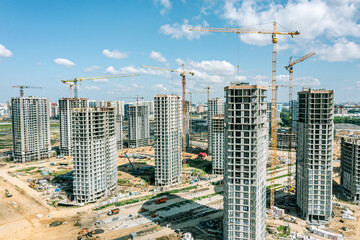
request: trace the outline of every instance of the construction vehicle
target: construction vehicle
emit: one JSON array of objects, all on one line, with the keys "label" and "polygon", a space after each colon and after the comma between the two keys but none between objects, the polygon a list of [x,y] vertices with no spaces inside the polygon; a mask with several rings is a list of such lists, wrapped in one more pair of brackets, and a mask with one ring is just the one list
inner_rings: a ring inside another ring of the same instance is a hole
[{"label": "construction vehicle", "polygon": [[136,169],[130,160],[130,159],[127,154],[128,153],[124,153],[124,155],[128,160],[130,164],[131,168],[132,166],[133,172],[134,174],[138,175],[142,175],[143,173],[143,171],[139,168]]},{"label": "construction vehicle", "polygon": [[24,88],[29,88],[38,89],[42,89],[42,87],[25,86],[21,85],[16,85],[18,86],[11,86],[14,88],[19,88],[20,90],[20,97],[23,97],[24,95]]},{"label": "construction vehicle", "polygon": [[[186,125],[185,127],[186,121],[186,78],[186,74],[188,74],[194,76],[194,72],[191,72],[185,71],[185,64],[182,64],[182,70],[177,70],[167,69],[156,67],[142,65],[141,67],[146,68],[148,68],[160,70],[174,72],[180,73],[180,75],[182,78],[182,110],[183,122],[182,120],[183,128],[183,153],[185,153],[186,143]],[[183,157],[183,164],[186,164],[186,159],[187,158]]]},{"label": "construction vehicle", "polygon": [[75,99],[78,99],[78,82],[80,82],[80,85],[82,81],[89,80],[95,80],[113,78],[117,78],[128,77],[139,76],[139,74],[133,74],[129,75],[117,75],[103,76],[99,76],[81,77],[75,77],[74,79],[68,80],[60,80],[65,84],[66,84],[70,86],[70,95],[72,99],[71,92],[72,87],[74,87],[74,91]]},{"label": "construction vehicle", "polygon": [[290,187],[291,188],[287,191],[295,193],[295,186],[294,186]]},{"label": "construction vehicle", "polygon": [[244,33],[251,34],[270,34],[272,37],[272,89],[271,114],[271,137],[270,141],[271,151],[271,183],[270,187],[271,191],[270,198],[270,211],[271,221],[270,226],[274,226],[274,210],[275,188],[275,164],[277,157],[277,108],[277,93],[276,74],[277,52],[277,35],[285,35],[293,37],[300,34],[300,31],[286,32],[281,32],[277,31],[277,27],[276,22],[274,22],[273,29],[269,30],[257,29],[250,29],[228,28],[199,27],[190,28],[189,31],[214,32],[226,32],[240,34]]},{"label": "construction vehicle", "polygon": [[88,239],[92,238],[95,233],[94,229],[93,231],[89,231],[89,229],[85,228],[83,230],[82,228],[80,232],[79,233],[79,237],[78,235],[77,239],[80,240],[84,239],[84,236],[87,240]]},{"label": "construction vehicle", "polygon": [[300,58],[295,61],[292,61],[292,57],[290,57],[289,65],[285,66],[285,69],[289,71],[289,120],[288,141],[288,173],[287,186],[295,192],[295,188],[291,186],[291,175],[292,169],[291,171],[292,164],[291,166],[292,163],[291,158],[292,160],[291,152],[292,148],[292,144],[291,144],[293,128],[292,123],[292,105],[293,83],[293,66],[298,63],[303,61],[312,56],[316,53],[313,51]]},{"label": "construction vehicle", "polygon": [[166,197],[162,197],[164,198],[160,198],[156,199],[155,203],[158,204],[162,203],[166,203],[167,199]]},{"label": "construction vehicle", "polygon": [[32,182],[29,182],[29,185],[30,187],[35,189],[36,188],[36,184]]},{"label": "construction vehicle", "polygon": [[9,198],[10,197],[12,197],[12,194],[7,190],[9,189],[5,189],[5,196]]},{"label": "construction vehicle", "polygon": [[109,210],[107,214],[109,216],[117,214],[121,211],[120,210],[119,208],[114,208],[116,209]]}]

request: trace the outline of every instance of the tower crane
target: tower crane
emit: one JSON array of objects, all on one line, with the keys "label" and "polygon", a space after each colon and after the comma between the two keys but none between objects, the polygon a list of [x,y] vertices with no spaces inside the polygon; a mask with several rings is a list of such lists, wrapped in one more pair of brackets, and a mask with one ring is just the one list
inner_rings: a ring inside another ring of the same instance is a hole
[{"label": "tower crane", "polygon": [[42,87],[27,86],[19,85],[15,85],[17,86],[11,86],[14,88],[19,88],[20,90],[20,97],[23,97],[24,95],[24,88],[31,88],[38,89],[42,89]]},{"label": "tower crane", "polygon": [[285,69],[289,71],[289,120],[288,141],[288,177],[287,181],[288,189],[292,189],[291,180],[291,148],[292,150],[291,140],[293,128],[292,123],[292,103],[293,95],[292,97],[293,91],[293,66],[298,63],[302,62],[307,59],[316,54],[312,51],[304,56],[296,60],[297,61],[292,61],[292,57],[290,57],[289,65],[285,66]]},{"label": "tower crane", "polygon": [[188,30],[190,31],[213,32],[226,32],[239,34],[243,33],[254,34],[271,34],[272,38],[272,100],[272,105],[271,113],[272,111],[271,124],[271,184],[270,203],[270,207],[271,225],[274,225],[274,204],[275,190],[274,192],[275,184],[275,162],[277,158],[277,121],[276,117],[277,105],[277,96],[276,77],[277,39],[277,35],[287,35],[292,37],[295,35],[299,35],[300,33],[299,31],[289,32],[278,32],[276,23],[275,21],[272,30],[254,29],[227,28],[200,27],[195,27]]},{"label": "tower crane", "polygon": [[105,79],[110,78],[116,78],[129,77],[138,76],[141,74],[132,74],[128,75],[118,75],[100,76],[80,77],[75,77],[74,79],[68,80],[60,80],[65,84],[66,84],[70,86],[70,89],[73,87],[67,83],[73,83],[75,88],[74,89],[74,93],[76,100],[78,97],[78,82],[80,82],[80,85],[82,81],[89,80]]},{"label": "tower crane", "polygon": [[[185,154],[186,142],[185,144],[186,138],[185,120],[186,108],[186,76],[187,74],[193,76],[194,74],[194,72],[185,71],[185,64],[182,64],[182,70],[177,70],[167,69],[156,67],[149,66],[143,65],[140,67],[147,68],[156,69],[158,70],[174,72],[179,73],[182,78],[182,106],[183,122],[183,126],[182,124],[183,130],[183,151]],[[185,165],[186,161],[186,158],[183,158],[183,162]]]}]

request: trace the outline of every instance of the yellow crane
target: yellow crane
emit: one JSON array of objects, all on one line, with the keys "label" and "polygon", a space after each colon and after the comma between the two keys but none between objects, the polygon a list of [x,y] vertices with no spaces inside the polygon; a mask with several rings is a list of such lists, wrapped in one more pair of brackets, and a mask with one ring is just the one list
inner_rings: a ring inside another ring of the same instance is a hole
[{"label": "yellow crane", "polygon": [[[183,126],[183,151],[185,154],[186,148],[186,142],[185,144],[186,138],[185,120],[186,110],[186,75],[190,75],[193,76],[194,74],[194,72],[185,71],[185,64],[182,64],[182,70],[178,70],[168,69],[150,66],[143,65],[140,67],[166,71],[180,73],[180,75],[182,78],[182,107],[183,123],[182,128]],[[186,163],[186,159],[184,156],[183,161],[184,165]]]},{"label": "yellow crane", "polygon": [[288,189],[294,189],[292,188],[291,179],[291,158],[291,153],[292,145],[291,145],[293,128],[292,123],[292,112],[293,86],[294,88],[293,81],[293,66],[298,63],[302,62],[307,59],[316,54],[315,53],[314,51],[313,51],[300,58],[295,61],[292,61],[292,57],[290,57],[289,65],[285,66],[285,69],[289,71],[289,120],[288,141],[288,177],[287,181]]},{"label": "yellow crane", "polygon": [[277,98],[276,75],[277,49],[277,35],[287,35],[292,37],[301,33],[299,31],[289,32],[278,32],[276,23],[275,21],[272,30],[254,29],[228,28],[201,27],[196,27],[189,29],[190,31],[213,32],[226,32],[240,34],[244,33],[253,34],[270,34],[272,37],[272,92],[272,105],[271,113],[272,111],[271,126],[271,186],[270,203],[270,207],[271,225],[274,225],[274,203],[275,193],[274,189],[275,185],[275,162],[277,158],[277,121],[276,117],[277,107]]},{"label": "yellow crane", "polygon": [[42,89],[42,87],[27,86],[19,85],[15,85],[17,86],[11,86],[14,88],[19,88],[20,90],[20,97],[23,97],[24,95],[24,88],[29,88]]},{"label": "yellow crane", "polygon": [[[70,86],[70,96],[71,94],[71,88],[74,86],[74,93],[76,100],[78,97],[78,82],[80,82],[80,85],[82,81],[89,80],[107,79],[110,78],[116,78],[129,77],[138,76],[141,74],[132,74],[128,75],[118,75],[100,76],[80,77],[77,77],[73,79],[69,80],[60,80],[65,84],[66,84]],[[73,86],[70,84],[68,83],[73,83]]]}]

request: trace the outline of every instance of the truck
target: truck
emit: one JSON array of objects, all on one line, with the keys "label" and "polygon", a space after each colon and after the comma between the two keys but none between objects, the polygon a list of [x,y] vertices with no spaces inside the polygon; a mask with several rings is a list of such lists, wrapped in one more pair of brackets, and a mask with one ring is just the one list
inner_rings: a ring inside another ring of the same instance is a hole
[{"label": "truck", "polygon": [[114,208],[116,209],[109,210],[107,214],[107,215],[111,216],[112,215],[117,214],[121,211],[120,210],[119,208]]},{"label": "truck", "polygon": [[162,203],[166,203],[167,199],[168,198],[164,197],[162,198],[156,199],[155,203],[158,204]]}]

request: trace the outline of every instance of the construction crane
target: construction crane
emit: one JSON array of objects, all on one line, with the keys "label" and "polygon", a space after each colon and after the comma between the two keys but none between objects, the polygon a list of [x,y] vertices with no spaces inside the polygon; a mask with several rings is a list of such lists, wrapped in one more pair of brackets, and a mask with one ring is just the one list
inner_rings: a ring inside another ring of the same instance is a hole
[{"label": "construction crane", "polygon": [[14,88],[19,88],[20,90],[20,97],[23,97],[24,95],[24,88],[29,88],[38,89],[42,89],[42,87],[27,86],[19,85],[15,85],[17,86],[11,86]]},{"label": "construction crane", "polygon": [[277,49],[277,35],[287,35],[292,37],[301,33],[299,31],[289,32],[279,32],[275,21],[272,30],[252,29],[228,28],[199,27],[195,27],[188,30],[190,31],[213,32],[226,32],[239,34],[243,33],[254,34],[271,34],[272,38],[272,88],[271,123],[271,186],[270,203],[270,207],[271,225],[274,226],[274,206],[275,190],[274,192],[275,184],[275,162],[277,158],[277,120],[276,116],[277,108],[277,98],[276,75]]},{"label": "construction crane", "polygon": [[70,87],[70,98],[72,98],[72,88],[74,85],[74,83],[70,82],[66,82],[64,83]]},{"label": "construction crane", "polygon": [[136,105],[140,104],[139,103],[139,99],[144,99],[144,97],[139,97],[138,95],[135,97],[121,97],[116,99],[136,99]]},{"label": "construction crane", "polygon": [[288,189],[294,189],[291,184],[291,171],[292,173],[291,166],[291,152],[292,146],[291,141],[293,129],[292,122],[292,112],[293,86],[294,88],[293,81],[293,66],[298,63],[302,62],[307,59],[316,54],[315,53],[314,51],[313,51],[300,58],[295,61],[292,61],[292,57],[290,57],[289,65],[285,66],[285,69],[289,71],[289,118],[288,139],[288,176],[287,183]]},{"label": "construction crane", "polygon": [[[185,71],[185,64],[182,64],[182,70],[177,70],[167,69],[156,67],[149,66],[143,65],[140,67],[147,68],[173,72],[180,73],[180,75],[182,78],[182,106],[183,122],[183,126],[182,124],[183,130],[183,151],[185,154],[186,142],[185,144],[186,138],[185,120],[186,110],[186,76],[187,74],[193,76],[194,74],[194,72]],[[186,164],[186,159],[184,156],[183,160],[183,164]]]},{"label": "construction crane", "polygon": [[132,74],[128,75],[118,75],[100,76],[80,77],[77,77],[73,79],[69,80],[60,80],[65,84],[66,84],[70,86],[70,89],[73,87],[67,83],[73,83],[75,88],[74,89],[74,93],[76,100],[78,97],[78,82],[80,82],[80,85],[82,81],[89,80],[105,79],[112,78],[116,78],[129,77],[138,76],[141,74]]}]

